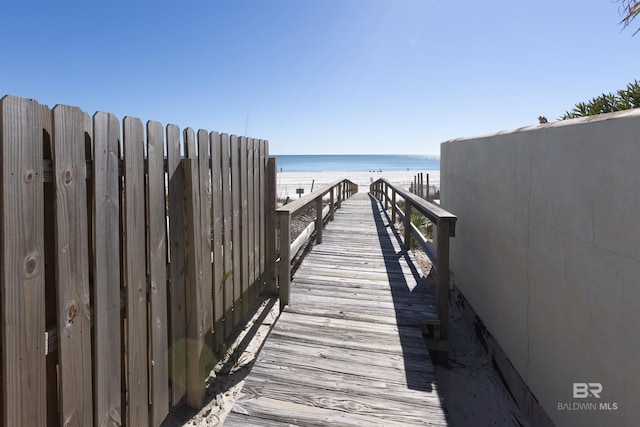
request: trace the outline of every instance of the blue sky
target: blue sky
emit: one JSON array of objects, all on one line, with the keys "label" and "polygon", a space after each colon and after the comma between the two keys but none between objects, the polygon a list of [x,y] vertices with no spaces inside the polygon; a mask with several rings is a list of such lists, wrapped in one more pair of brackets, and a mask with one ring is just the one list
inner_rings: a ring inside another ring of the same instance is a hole
[{"label": "blue sky", "polygon": [[621,88],[640,76],[640,33],[632,38],[635,29],[621,29],[619,9],[614,0],[536,0],[330,1],[294,0],[214,1],[164,0],[146,1],[0,0],[0,95],[10,94],[37,99],[40,103],[77,105],[91,114],[102,111],[179,125],[244,135],[270,140],[271,154],[339,154],[356,153],[439,154],[439,144],[445,140],[537,124],[539,114],[554,120],[576,103]]}]

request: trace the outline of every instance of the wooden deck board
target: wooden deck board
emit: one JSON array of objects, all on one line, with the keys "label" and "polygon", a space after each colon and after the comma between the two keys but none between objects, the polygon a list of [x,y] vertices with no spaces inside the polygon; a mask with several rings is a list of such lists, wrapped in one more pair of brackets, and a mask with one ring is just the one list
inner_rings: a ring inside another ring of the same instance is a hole
[{"label": "wooden deck board", "polygon": [[420,275],[415,259],[401,249],[400,241],[389,226],[387,217],[366,194],[359,194],[345,201],[323,233],[323,243],[313,247],[296,272],[292,281],[290,302],[277,321],[257,359],[230,414],[225,421],[225,426],[280,426],[387,425],[391,426],[428,425],[449,425],[449,419],[434,379],[433,367],[418,324],[423,319],[436,319],[434,291]]}]

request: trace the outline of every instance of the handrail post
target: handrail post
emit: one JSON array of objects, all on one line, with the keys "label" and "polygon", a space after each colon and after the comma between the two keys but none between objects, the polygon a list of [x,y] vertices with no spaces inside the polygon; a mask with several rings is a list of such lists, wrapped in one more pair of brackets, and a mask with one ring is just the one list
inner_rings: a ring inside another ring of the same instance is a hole
[{"label": "handrail post", "polygon": [[334,197],[334,193],[335,187],[332,187],[330,191],[330,208],[329,215],[330,221],[333,221],[334,219],[335,204]]},{"label": "handrail post", "polygon": [[321,245],[322,241],[323,223],[322,211],[323,209],[322,196],[316,197],[316,226],[315,224],[316,232],[316,243]]},{"label": "handrail post", "polygon": [[276,158],[269,158],[267,162],[266,183],[267,184],[265,205],[265,233],[266,257],[265,270],[268,288],[273,295],[277,295],[277,288],[275,267],[276,255],[276,242],[275,238],[276,222]]},{"label": "handrail post", "polygon": [[396,222],[396,192],[393,188],[392,190],[392,223],[395,224]]},{"label": "handrail post", "polygon": [[339,183],[337,186],[337,200],[336,207],[339,209],[341,206],[341,195],[342,195],[341,191],[342,183]]},{"label": "handrail post", "polygon": [[450,222],[447,220],[441,220],[437,227],[437,269],[436,302],[439,321],[440,321],[440,336],[442,340],[448,340],[448,317],[449,283],[450,278],[449,265],[449,254]]},{"label": "handrail post", "polygon": [[387,183],[384,183],[384,202],[385,210],[387,210],[389,206],[388,191],[389,190],[388,185]]},{"label": "handrail post", "polygon": [[411,238],[411,219],[412,207],[410,199],[405,199],[405,215],[403,223],[404,225],[404,247],[407,251],[410,250]]},{"label": "handrail post", "polygon": [[278,212],[278,219],[280,234],[279,238],[280,248],[279,282],[280,311],[282,311],[285,306],[289,304],[291,272],[290,255],[290,216],[289,212]]}]

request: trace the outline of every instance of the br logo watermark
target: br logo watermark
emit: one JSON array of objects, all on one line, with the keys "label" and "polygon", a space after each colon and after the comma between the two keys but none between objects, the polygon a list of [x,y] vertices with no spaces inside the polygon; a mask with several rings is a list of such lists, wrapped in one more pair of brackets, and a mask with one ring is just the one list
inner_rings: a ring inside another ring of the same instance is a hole
[{"label": "br logo watermark", "polygon": [[603,388],[602,384],[598,383],[573,383],[573,399],[582,398],[587,398],[591,396],[600,399],[600,394]]},{"label": "br logo watermark", "polygon": [[578,383],[573,383],[572,392],[573,399],[599,399],[596,401],[586,401],[562,402],[558,403],[557,409],[561,411],[617,411],[619,406],[617,402],[608,402],[602,401],[603,386],[601,383],[591,382],[586,383],[576,382]]}]

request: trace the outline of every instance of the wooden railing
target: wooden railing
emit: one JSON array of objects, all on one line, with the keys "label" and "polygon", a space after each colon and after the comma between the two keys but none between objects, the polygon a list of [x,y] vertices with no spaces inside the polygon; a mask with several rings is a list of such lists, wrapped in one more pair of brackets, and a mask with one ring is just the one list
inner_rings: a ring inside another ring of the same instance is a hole
[{"label": "wooden railing", "polygon": [[267,176],[268,141],[187,128],[183,132],[176,126],[125,117],[121,122],[112,114],[96,113],[92,118],[79,108],[59,105],[52,109],[33,100],[6,95],[0,102],[0,425],[99,425],[160,426],[170,408],[184,400],[195,408],[203,405],[207,367],[217,350],[257,299],[275,259],[275,164],[270,158],[271,174]]},{"label": "wooden railing", "polygon": [[[382,177],[370,185],[370,193],[384,204],[385,210],[391,206],[392,224],[396,223],[397,214],[403,220],[404,236],[404,245],[406,250],[410,249],[411,236],[413,236],[435,266],[437,274],[436,297],[436,303],[439,322],[439,336],[435,339],[448,340],[448,304],[450,273],[449,268],[449,238],[455,236],[455,225],[457,217],[444,209],[394,185]],[[419,212],[432,222],[437,229],[435,249],[422,233],[412,224],[411,219],[413,209]],[[397,195],[404,199],[404,213],[400,208],[398,204]]]},{"label": "wooden railing", "polygon": [[[291,272],[291,262],[315,231],[316,244],[322,243],[322,234],[323,224],[326,217],[332,220],[336,208],[340,208],[342,201],[350,197],[358,191],[358,186],[346,178],[324,186],[313,192],[299,199],[285,205],[276,210],[277,220],[279,227],[279,271],[278,276],[280,304],[281,311],[289,303]],[[295,240],[291,243],[291,220],[297,217],[310,206],[315,207],[316,217]],[[325,208],[323,198],[329,193],[329,203]]]}]

